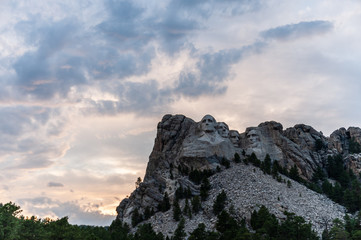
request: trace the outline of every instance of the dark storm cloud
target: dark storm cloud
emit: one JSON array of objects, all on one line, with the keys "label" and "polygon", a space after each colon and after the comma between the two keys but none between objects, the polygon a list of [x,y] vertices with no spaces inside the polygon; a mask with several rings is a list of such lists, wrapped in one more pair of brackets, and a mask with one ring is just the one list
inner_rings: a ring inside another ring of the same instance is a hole
[{"label": "dark storm cloud", "polygon": [[48,182],[47,186],[50,187],[63,187],[65,186],[61,183],[55,182]]},{"label": "dark storm cloud", "polygon": [[290,39],[294,39],[304,37],[309,37],[313,35],[317,35],[322,34],[328,32],[333,29],[333,25],[331,22],[327,21],[317,20],[319,21],[300,22],[296,24],[292,24],[281,26],[264,31],[261,35],[262,36],[266,39],[286,40]]}]

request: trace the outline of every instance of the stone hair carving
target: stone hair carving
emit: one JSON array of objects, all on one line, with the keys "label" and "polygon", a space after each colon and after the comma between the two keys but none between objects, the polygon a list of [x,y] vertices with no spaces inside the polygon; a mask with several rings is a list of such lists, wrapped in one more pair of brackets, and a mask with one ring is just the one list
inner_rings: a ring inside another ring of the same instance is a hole
[{"label": "stone hair carving", "polygon": [[229,128],[227,124],[223,122],[219,122],[217,125],[217,130],[220,136],[224,138],[228,138],[229,134]]}]

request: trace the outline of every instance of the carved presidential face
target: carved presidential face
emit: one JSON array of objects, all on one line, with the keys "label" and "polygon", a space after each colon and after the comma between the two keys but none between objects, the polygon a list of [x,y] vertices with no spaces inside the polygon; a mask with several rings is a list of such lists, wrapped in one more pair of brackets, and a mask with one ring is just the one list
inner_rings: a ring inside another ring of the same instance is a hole
[{"label": "carved presidential face", "polygon": [[201,127],[204,132],[215,132],[216,128],[216,121],[211,115],[207,115],[203,117],[201,121]]},{"label": "carved presidential face", "polygon": [[238,132],[239,131],[231,130],[229,133],[230,140],[236,148],[237,146],[238,148],[239,139],[240,141],[240,136]]},{"label": "carved presidential face", "polygon": [[218,123],[217,128],[217,130],[220,136],[222,136],[224,138],[228,138],[229,132],[229,130],[228,125],[223,122],[219,122],[221,123]]},{"label": "carved presidential face", "polygon": [[247,137],[249,141],[250,142],[252,147],[254,147],[258,146],[259,142],[260,142],[260,138],[259,134],[256,130],[252,129],[254,130],[249,131],[247,135]]}]

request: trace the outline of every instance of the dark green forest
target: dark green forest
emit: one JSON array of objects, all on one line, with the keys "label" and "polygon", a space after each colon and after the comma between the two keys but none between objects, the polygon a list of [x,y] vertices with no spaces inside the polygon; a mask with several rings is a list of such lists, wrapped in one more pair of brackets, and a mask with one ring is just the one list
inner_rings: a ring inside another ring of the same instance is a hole
[{"label": "dark green forest", "polygon": [[[109,227],[87,226],[70,225],[67,217],[55,220],[47,219],[40,219],[36,217],[25,218],[20,215],[21,211],[20,207],[15,204],[10,202],[0,206],[0,239],[5,240],[18,240],[22,239],[33,240],[96,240],[100,239],[109,240],[178,240],[186,239],[187,234],[184,229],[186,221],[190,216],[185,214],[181,216],[176,230],[172,236],[165,236],[161,233],[156,233],[150,224],[143,224],[139,225],[137,231],[132,234],[128,225],[123,223],[119,219],[114,220]],[[258,211],[253,211],[250,221],[250,226],[247,228],[246,219],[238,220],[233,216],[231,208],[229,211],[222,209],[219,213],[219,201],[224,201],[224,196],[222,192],[214,203],[214,209],[217,209],[217,221],[215,231],[208,231],[204,223],[199,223],[198,227],[192,232],[188,233],[188,239],[193,240],[237,240],[241,239],[258,240],[264,239],[275,240],[289,240],[320,239],[312,229],[311,224],[306,222],[303,218],[292,213],[285,212],[286,219],[282,221],[277,220],[276,216],[271,214],[266,207],[261,206]],[[361,218],[359,214],[357,217],[352,218],[346,214],[344,221],[336,219],[331,228],[326,228],[322,235],[322,240],[347,239],[361,239]]]}]

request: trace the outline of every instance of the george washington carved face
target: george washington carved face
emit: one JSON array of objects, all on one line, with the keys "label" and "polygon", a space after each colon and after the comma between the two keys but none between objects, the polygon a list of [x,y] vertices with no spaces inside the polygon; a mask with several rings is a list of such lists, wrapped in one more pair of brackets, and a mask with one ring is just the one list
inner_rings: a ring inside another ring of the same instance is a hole
[{"label": "george washington carved face", "polygon": [[206,115],[202,118],[201,123],[201,128],[204,132],[209,133],[215,132],[216,130],[216,120],[210,115]]}]

